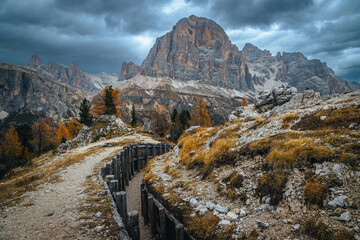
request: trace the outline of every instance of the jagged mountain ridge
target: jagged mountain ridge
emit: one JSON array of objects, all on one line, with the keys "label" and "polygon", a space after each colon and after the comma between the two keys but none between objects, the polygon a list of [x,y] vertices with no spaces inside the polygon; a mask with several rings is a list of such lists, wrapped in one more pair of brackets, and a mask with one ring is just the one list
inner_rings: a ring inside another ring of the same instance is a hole
[{"label": "jagged mountain ridge", "polygon": [[118,79],[118,75],[105,73],[104,72],[96,74],[92,73],[82,72],[76,62],[72,62],[69,66],[55,62],[50,61],[46,64],[42,64],[41,60],[37,55],[33,55],[30,60],[26,63],[26,67],[46,75],[59,81],[70,85],[84,91],[89,92],[96,92],[102,89],[108,85],[113,85]]},{"label": "jagged mountain ridge", "polygon": [[274,57],[268,50],[261,50],[251,44],[246,44],[240,52],[236,45],[232,44],[224,30],[212,20],[192,15],[177,22],[171,31],[158,38],[140,67],[132,63],[123,63],[120,79],[129,79],[138,74],[155,77],[169,77],[181,81],[197,80],[213,85],[245,91],[259,92],[285,83],[295,87],[300,91],[309,88],[324,94],[342,93],[351,90],[360,89],[360,84],[353,82],[349,82],[336,75],[333,70],[317,59],[309,60],[301,53],[279,53]]},{"label": "jagged mountain ridge", "polygon": [[19,111],[25,111],[24,109],[35,112],[41,112],[47,116],[52,117],[56,120],[60,120],[66,118],[77,117],[79,105],[81,101],[86,95],[86,93],[66,84],[57,81],[45,75],[24,67],[0,62],[0,109],[2,112],[11,113]]}]

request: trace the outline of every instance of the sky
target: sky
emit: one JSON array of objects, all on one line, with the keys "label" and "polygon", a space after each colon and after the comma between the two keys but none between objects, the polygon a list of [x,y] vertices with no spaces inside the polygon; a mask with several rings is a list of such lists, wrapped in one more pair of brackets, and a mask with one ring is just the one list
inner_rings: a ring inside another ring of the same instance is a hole
[{"label": "sky", "polygon": [[123,61],[132,61],[140,66],[157,38],[170,31],[173,25],[182,18],[194,15],[211,19],[223,27],[232,42],[241,50],[247,41],[262,49],[267,49],[273,54],[280,52],[301,52],[309,59],[320,59],[334,70],[336,74],[348,80],[360,82],[360,0],[212,0],[206,1],[200,0],[67,0],[0,0],[0,61],[23,66],[34,53],[45,63],[50,60],[68,65],[73,61],[77,62],[83,71],[95,73],[104,72],[119,74]]}]

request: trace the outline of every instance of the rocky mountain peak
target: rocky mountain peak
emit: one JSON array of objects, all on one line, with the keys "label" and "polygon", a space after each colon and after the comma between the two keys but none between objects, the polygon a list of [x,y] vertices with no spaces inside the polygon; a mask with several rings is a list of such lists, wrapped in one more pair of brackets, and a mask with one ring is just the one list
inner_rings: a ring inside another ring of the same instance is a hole
[{"label": "rocky mountain peak", "polygon": [[26,63],[26,67],[33,69],[37,69],[38,67],[42,65],[42,63],[40,59],[37,55],[32,55],[31,59]]},{"label": "rocky mountain peak", "polygon": [[209,19],[198,17],[193,15],[177,22],[172,31],[157,39],[155,44],[151,49],[147,57],[143,62],[140,68],[142,75],[157,77],[169,77],[175,79],[186,81],[193,80],[198,80],[209,83],[216,86],[225,86],[233,89],[254,90],[250,82],[250,76],[247,69],[245,55],[240,52],[236,46],[232,44],[228,37],[220,25]]},{"label": "rocky mountain peak", "polygon": [[129,79],[140,73],[140,67],[132,62],[126,63],[128,62],[123,62],[120,74],[120,78],[118,79],[122,80]]},{"label": "rocky mountain peak", "polygon": [[271,53],[267,50],[262,50],[255,46],[250,43],[246,43],[243,48],[242,51],[245,52],[248,59],[251,60],[258,58],[265,57],[271,57]]}]

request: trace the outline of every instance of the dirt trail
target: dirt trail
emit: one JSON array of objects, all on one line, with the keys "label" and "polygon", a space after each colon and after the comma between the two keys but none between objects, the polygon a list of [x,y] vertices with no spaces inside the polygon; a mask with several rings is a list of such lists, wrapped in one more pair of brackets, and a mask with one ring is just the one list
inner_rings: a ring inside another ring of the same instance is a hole
[{"label": "dirt trail", "polygon": [[[92,239],[97,238],[96,232],[88,232],[81,230],[79,218],[81,214],[78,210],[80,206],[84,205],[84,200],[88,197],[84,192],[84,184],[91,180],[87,178],[100,169],[95,169],[100,162],[106,158],[113,156],[121,150],[123,146],[116,146],[112,147],[105,147],[99,152],[92,155],[86,156],[84,160],[68,167],[59,173],[63,181],[54,183],[46,183],[41,185],[37,190],[26,193],[23,200],[22,205],[17,205],[5,208],[0,214],[0,239],[84,239]],[[151,138],[137,134],[138,135],[126,136],[102,141],[69,151],[66,155],[77,154],[81,152],[86,152],[95,146],[102,147],[105,143],[125,140],[147,142],[155,142]],[[140,189],[139,184],[135,184],[136,179],[141,177],[139,173],[133,180],[131,187],[135,186]],[[22,206],[25,202],[30,203],[29,206]],[[128,203],[134,202],[129,199]]]},{"label": "dirt trail", "polygon": [[140,185],[142,181],[144,173],[144,171],[143,170],[138,173],[136,173],[129,184],[128,188],[126,189],[127,195],[127,208],[128,212],[133,211],[138,211],[139,215],[140,236],[142,240],[150,240],[152,239],[151,234],[151,230],[149,226],[144,225],[144,220],[142,216],[141,215],[141,192]]}]

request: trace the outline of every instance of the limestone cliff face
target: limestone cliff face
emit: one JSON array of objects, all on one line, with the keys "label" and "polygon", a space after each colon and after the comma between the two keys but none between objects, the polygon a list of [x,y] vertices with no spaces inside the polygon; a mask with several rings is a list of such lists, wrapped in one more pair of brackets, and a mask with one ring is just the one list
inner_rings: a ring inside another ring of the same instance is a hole
[{"label": "limestone cliff face", "polygon": [[66,65],[55,62],[49,61],[44,66],[38,56],[33,55],[30,60],[25,66],[30,69],[34,70],[38,72],[46,75],[59,81],[70,85],[84,91],[91,92],[96,92],[100,90],[105,86],[114,84],[118,80],[118,76],[114,74],[108,74],[104,73],[96,74],[82,72],[76,62],[72,62],[70,66],[66,66]]},{"label": "limestone cliff face", "polygon": [[21,109],[28,109],[34,112],[41,112],[47,116],[53,117],[57,120],[65,118],[76,117],[81,100],[85,97],[85,93],[70,86],[56,81],[40,73],[18,66],[4,63],[0,63],[0,109],[8,113],[16,112]]},{"label": "limestone cliff face", "polygon": [[132,62],[126,63],[128,62],[123,62],[120,74],[120,78],[118,79],[122,80],[129,79],[135,76],[140,73],[140,67]]},{"label": "limestone cliff face", "polygon": [[266,90],[272,87],[285,83],[297,88],[297,90],[301,92],[307,88],[312,89],[323,94],[343,93],[350,90],[360,89],[360,84],[347,81],[340,77],[335,75],[334,71],[324,63],[317,59],[309,60],[300,52],[292,53],[282,52],[284,53],[279,53],[275,56],[272,56],[270,52],[266,50],[261,50],[249,43],[246,43],[242,51],[246,53],[247,59],[247,65],[252,76],[252,81],[256,89]]},{"label": "limestone cliff face", "polygon": [[147,57],[143,62],[141,66],[141,74],[154,77],[168,77],[180,80],[200,80],[216,86],[222,86],[242,90],[254,90],[246,63],[246,55],[233,45],[224,31],[218,24],[211,20],[194,16],[187,18],[183,18],[173,27],[172,31],[157,39],[155,44],[151,49]]}]

